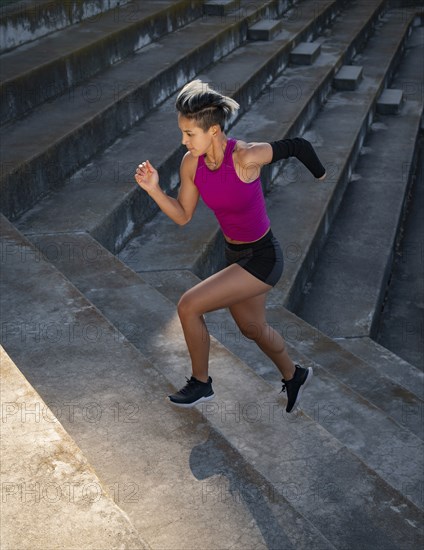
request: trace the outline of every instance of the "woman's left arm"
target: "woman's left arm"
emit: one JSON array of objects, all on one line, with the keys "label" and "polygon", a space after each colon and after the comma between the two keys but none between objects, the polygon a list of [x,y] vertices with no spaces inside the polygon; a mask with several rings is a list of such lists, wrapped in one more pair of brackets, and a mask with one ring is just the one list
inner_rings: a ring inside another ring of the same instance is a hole
[{"label": "woman's left arm", "polygon": [[248,143],[241,141],[237,141],[236,158],[236,163],[238,175],[244,182],[249,183],[255,180],[259,177],[262,166],[270,163],[272,159],[272,146],[268,143],[255,143],[257,142]]},{"label": "woman's left arm", "polygon": [[258,172],[263,165],[273,163],[291,157],[295,157],[303,163],[306,167],[317,179],[322,180],[326,177],[326,171],[318,157],[311,143],[307,139],[297,137],[293,139],[284,139],[268,143],[249,143],[242,147],[240,152],[243,160],[242,165],[249,167],[253,171],[255,167]]}]

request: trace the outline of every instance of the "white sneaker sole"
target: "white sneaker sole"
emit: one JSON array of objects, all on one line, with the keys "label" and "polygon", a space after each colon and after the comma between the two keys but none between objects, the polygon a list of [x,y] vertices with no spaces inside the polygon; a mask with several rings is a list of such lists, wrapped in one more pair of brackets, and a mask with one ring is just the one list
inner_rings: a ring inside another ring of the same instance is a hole
[{"label": "white sneaker sole", "polygon": [[171,400],[168,395],[168,400],[171,404],[181,408],[191,408],[200,403],[205,402],[212,400],[215,396],[215,393],[211,395],[206,397],[202,397],[200,398],[196,401],[192,403],[179,403]]},{"label": "white sneaker sole", "polygon": [[297,408],[299,408],[301,397],[304,389],[308,384],[312,378],[313,376],[313,371],[312,367],[308,367],[308,373],[307,377],[305,381],[299,389],[299,390],[296,401],[292,409],[289,414],[293,413]]}]

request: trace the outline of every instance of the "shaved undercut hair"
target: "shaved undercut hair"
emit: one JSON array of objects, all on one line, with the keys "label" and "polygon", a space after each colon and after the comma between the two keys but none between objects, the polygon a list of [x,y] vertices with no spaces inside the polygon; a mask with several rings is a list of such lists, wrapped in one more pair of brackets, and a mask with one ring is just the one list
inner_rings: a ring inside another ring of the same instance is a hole
[{"label": "shaved undercut hair", "polygon": [[222,131],[226,121],[240,106],[235,100],[218,92],[205,83],[200,80],[194,80],[183,87],[178,96],[176,102],[176,108],[179,113],[186,118],[195,120],[197,125],[206,132],[212,125],[219,125]]}]

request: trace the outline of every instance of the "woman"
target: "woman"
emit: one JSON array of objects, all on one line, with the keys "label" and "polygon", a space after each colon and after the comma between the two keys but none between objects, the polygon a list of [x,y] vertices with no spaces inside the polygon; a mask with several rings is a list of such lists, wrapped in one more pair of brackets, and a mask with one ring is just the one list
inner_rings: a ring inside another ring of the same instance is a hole
[{"label": "woman", "polygon": [[160,189],[158,173],[148,160],[138,166],[135,176],[138,185],[147,192],[165,214],[179,225],[184,225],[191,220],[200,196],[214,212],[224,234],[227,267],[185,292],[178,304],[178,312],[192,363],[192,376],[180,391],[168,397],[173,404],[183,407],[190,407],[213,398],[212,380],[208,373],[210,339],[203,314],[227,307],[243,335],[255,341],[260,348],[275,364],[283,376],[283,391],[287,391],[287,412],[291,412],[299,402],[300,393],[312,377],[312,368],[307,369],[293,363],[288,354],[282,336],[267,324],[265,316],[266,295],[278,281],[283,271],[283,256],[278,242],[272,234],[261,185],[260,172],[262,166],[295,155],[319,179],[325,178],[325,171],[310,143],[302,138],[288,139],[270,143],[251,143],[227,138],[224,132],[225,121],[239,108],[238,103],[210,88],[208,84],[196,80],[184,86],[177,98],[178,125],[182,133],[182,142],[188,149],[182,160],[180,170],[181,183],[177,199],[167,195]]}]

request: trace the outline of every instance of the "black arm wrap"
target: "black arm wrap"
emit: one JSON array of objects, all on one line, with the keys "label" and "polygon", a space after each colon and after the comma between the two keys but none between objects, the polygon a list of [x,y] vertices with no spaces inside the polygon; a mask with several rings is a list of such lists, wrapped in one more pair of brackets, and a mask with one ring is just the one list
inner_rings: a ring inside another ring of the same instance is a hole
[{"label": "black arm wrap", "polygon": [[272,163],[276,162],[282,159],[286,159],[290,157],[295,157],[303,163],[309,171],[313,174],[315,178],[321,178],[325,173],[325,168],[321,163],[311,143],[305,139],[299,137],[292,139],[284,139],[276,141],[270,143],[273,151]]}]

